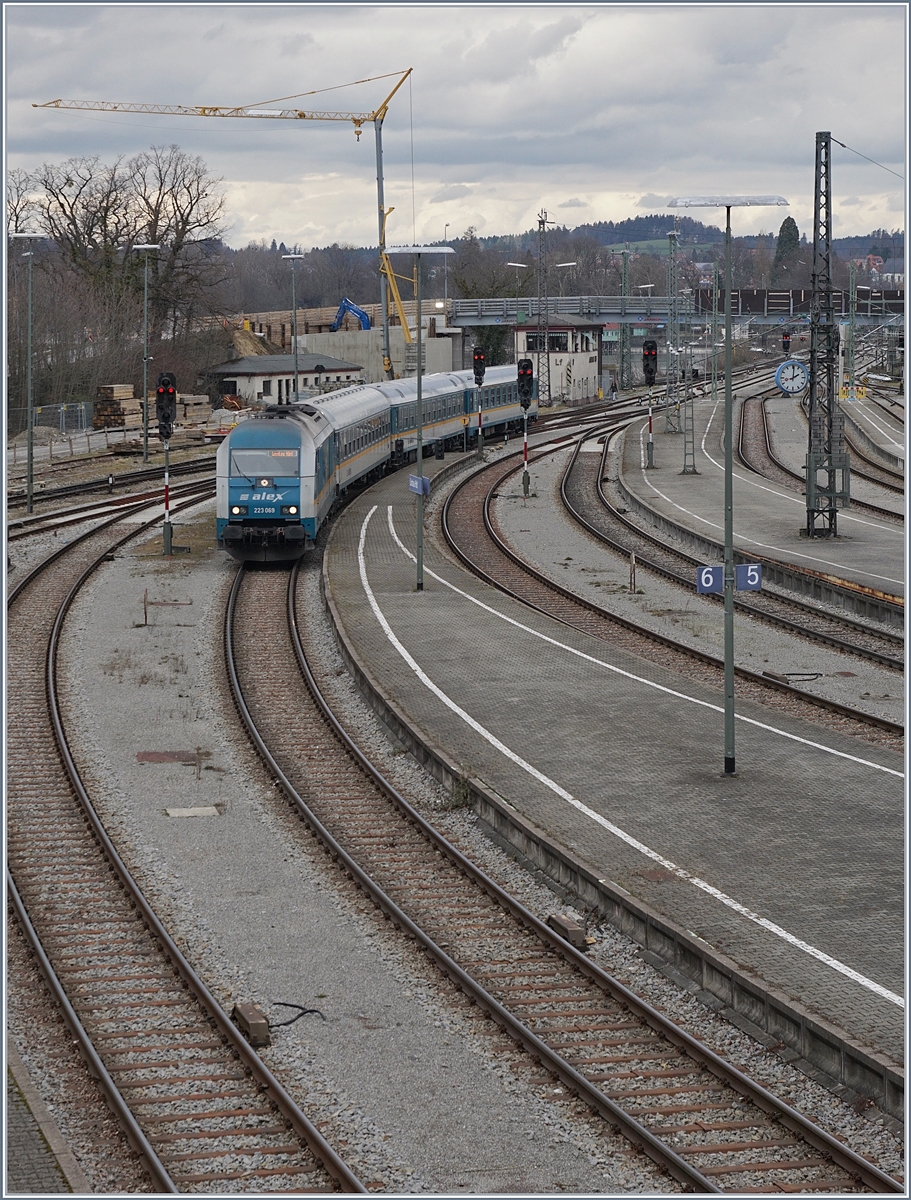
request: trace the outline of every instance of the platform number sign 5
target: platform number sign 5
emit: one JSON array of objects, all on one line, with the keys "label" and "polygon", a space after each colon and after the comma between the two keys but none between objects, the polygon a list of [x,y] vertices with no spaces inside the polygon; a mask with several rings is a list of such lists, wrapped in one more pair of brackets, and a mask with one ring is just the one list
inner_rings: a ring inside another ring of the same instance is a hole
[{"label": "platform number sign 5", "polygon": [[[701,566],[697,568],[696,581],[696,589],[698,594],[724,594],[724,566]],[[735,589],[739,591],[748,590],[761,590],[762,576],[761,563],[735,565]]]},{"label": "platform number sign 5", "polygon": [[737,591],[748,590],[761,590],[762,578],[762,571],[761,564],[751,564],[741,564],[735,567],[735,587]]}]

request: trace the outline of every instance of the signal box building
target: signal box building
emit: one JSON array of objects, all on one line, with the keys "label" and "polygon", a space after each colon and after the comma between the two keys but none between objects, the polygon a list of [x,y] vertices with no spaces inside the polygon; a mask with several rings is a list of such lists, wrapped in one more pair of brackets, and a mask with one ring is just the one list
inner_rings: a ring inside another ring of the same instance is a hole
[{"label": "signal box building", "polygon": [[[601,326],[560,316],[551,318],[547,337],[551,400],[574,404],[597,399],[602,367],[599,363],[599,354]],[[516,359],[531,358],[537,375],[537,352],[545,348],[538,346],[537,322],[517,325],[515,331]],[[541,399],[546,403],[546,395]]]}]

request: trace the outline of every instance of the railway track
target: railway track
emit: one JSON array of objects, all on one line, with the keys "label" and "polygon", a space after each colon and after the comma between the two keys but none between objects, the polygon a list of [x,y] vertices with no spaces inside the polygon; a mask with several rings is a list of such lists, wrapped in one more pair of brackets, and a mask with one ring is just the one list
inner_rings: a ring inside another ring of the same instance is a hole
[{"label": "railway track", "polygon": [[[107,474],[92,480],[51,488],[36,488],[33,498],[35,504],[106,490],[108,486]],[[157,484],[162,478],[163,466],[157,466],[115,475],[115,486],[127,487],[147,482]],[[208,469],[214,473],[215,459],[214,454],[199,458],[170,464],[169,471],[171,477],[196,473]],[[24,491],[8,493],[7,505],[9,509],[25,507],[28,499]]]},{"label": "railway track", "polygon": [[[564,472],[561,491],[564,504],[574,519],[601,541],[623,555],[635,554],[637,564],[683,587],[691,595],[694,585],[695,571],[702,562],[699,558],[669,546],[625,516],[610,499],[605,490],[605,465],[609,448],[609,438],[605,438],[604,452],[594,464],[595,456],[576,453]],[[767,589],[735,598],[735,610],[832,648],[900,671],[904,669],[902,635],[872,629],[869,624],[842,614],[832,614],[796,597],[785,596]]]},{"label": "railway track", "polygon": [[[117,512],[123,517],[133,511],[138,511],[152,502],[160,502],[163,496],[163,487],[156,490],[110,498],[51,512],[29,516],[8,523],[7,541],[11,542],[26,539],[41,533],[50,532],[78,525],[95,518],[102,519]],[[171,501],[179,503],[184,499],[196,495],[200,497],[212,491],[212,484],[209,479],[180,485],[171,489]]]},{"label": "railway track", "polygon": [[[773,450],[765,402],[767,395],[757,395],[745,399],[741,407],[738,449],[738,456],[745,467],[766,478],[801,494],[805,491],[805,478],[782,463]],[[903,483],[898,487],[899,476],[867,460],[867,472],[856,470],[853,457],[858,454],[856,446],[852,446],[852,474],[898,493],[904,493]],[[902,514],[880,506],[852,498],[851,507],[894,522],[903,520]]]},{"label": "railway track", "polygon": [[[282,573],[238,571],[225,617],[225,653],[236,704],[254,745],[291,804],[339,867],[408,938],[416,941],[432,963],[501,1028],[505,1053],[513,1042],[645,1152],[686,1189],[701,1193],[805,1191],[818,1193],[897,1192],[902,1187],[688,1035],[558,936],[474,865],[431,826],[389,785],[349,738],[322,695],[307,658],[308,628],[295,596],[298,567],[284,580]],[[255,620],[259,635],[255,640],[234,635]],[[277,712],[274,695],[284,697]]]},{"label": "railway track", "polygon": [[61,631],[72,599],[99,564],[142,531],[117,515],[45,560],[18,585],[9,598],[8,624],[10,713],[7,760],[8,889],[13,908],[90,1071],[98,1078],[108,1103],[149,1172],[156,1192],[365,1191],[362,1186],[249,1046],[160,923],[104,829],[74,765],[58,700],[55,663]]},{"label": "railway track", "polygon": [[[559,584],[523,560],[501,537],[490,514],[490,501],[511,473],[521,469],[521,462],[512,461],[505,469],[503,459],[459,482],[450,494],[442,510],[443,535],[452,550],[468,568],[487,582],[533,608],[587,634],[609,642],[615,647],[648,659],[666,668],[717,686],[724,665],[719,658],[681,644],[628,619],[612,614]],[[819,721],[821,710],[833,728],[856,735],[860,730],[871,739],[900,751],[904,742],[902,726],[825,699],[781,681],[739,667],[735,669],[742,695],[767,706],[783,707],[793,715],[796,711],[809,720]]]}]

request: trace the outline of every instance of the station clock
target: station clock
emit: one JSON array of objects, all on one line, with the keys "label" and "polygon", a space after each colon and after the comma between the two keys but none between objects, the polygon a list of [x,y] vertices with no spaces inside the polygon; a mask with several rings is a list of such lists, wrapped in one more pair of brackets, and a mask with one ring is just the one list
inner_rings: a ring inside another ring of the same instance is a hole
[{"label": "station clock", "polygon": [[778,367],[775,377],[775,383],[781,391],[788,395],[794,395],[800,393],[809,385],[809,373],[805,364],[797,360],[787,360]]}]

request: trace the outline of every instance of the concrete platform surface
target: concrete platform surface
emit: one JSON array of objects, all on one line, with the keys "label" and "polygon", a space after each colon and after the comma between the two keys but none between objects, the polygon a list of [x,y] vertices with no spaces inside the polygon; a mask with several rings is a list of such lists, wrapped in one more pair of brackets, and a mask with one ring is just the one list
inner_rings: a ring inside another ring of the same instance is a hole
[{"label": "concrete platform surface", "polygon": [[330,543],[326,567],[329,587],[350,645],[390,699],[471,775],[587,865],[816,1014],[844,1029],[856,1041],[900,1062],[903,1054],[903,781],[900,755],[738,702],[736,779],[723,778],[723,698],[709,687],[673,677],[655,666],[532,612],[484,585],[444,555],[433,530],[438,517],[427,516],[424,592],[415,591],[415,506],[402,472],[371,489],[344,513]]},{"label": "concrete platform surface", "polygon": [[[806,506],[804,496],[754,474],[735,462],[733,476],[735,548],[861,584],[894,596],[904,596],[905,535],[902,523],[847,509],[838,513],[838,538],[808,539],[800,534],[806,527]],[[710,398],[696,400],[694,411],[695,459],[697,474],[684,474],[684,434],[664,432],[664,413],[656,413],[653,419],[654,469],[646,470],[647,417],[633,423],[625,434],[621,480],[633,494],[664,517],[714,541],[724,541],[724,485],[723,396],[714,405]],[[790,466],[805,462],[806,446],[803,422],[779,420],[774,431],[781,458]]]}]

